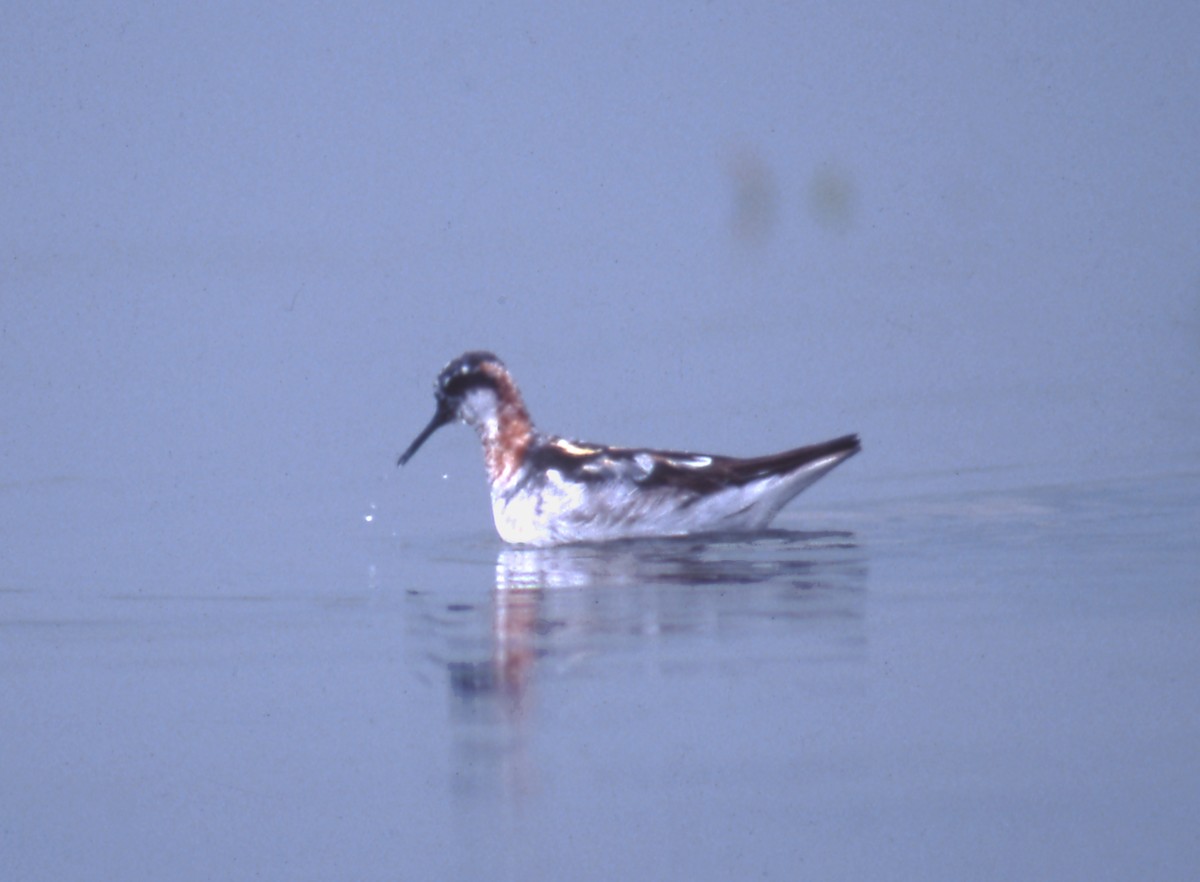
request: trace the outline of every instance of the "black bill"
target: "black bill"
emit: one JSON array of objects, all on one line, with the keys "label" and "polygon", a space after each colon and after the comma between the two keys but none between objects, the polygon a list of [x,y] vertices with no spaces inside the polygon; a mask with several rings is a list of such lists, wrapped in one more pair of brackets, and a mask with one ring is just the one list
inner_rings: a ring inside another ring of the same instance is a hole
[{"label": "black bill", "polygon": [[430,436],[438,429],[454,419],[454,414],[452,410],[439,406],[430,422],[399,457],[396,465],[403,466],[410,459]]}]

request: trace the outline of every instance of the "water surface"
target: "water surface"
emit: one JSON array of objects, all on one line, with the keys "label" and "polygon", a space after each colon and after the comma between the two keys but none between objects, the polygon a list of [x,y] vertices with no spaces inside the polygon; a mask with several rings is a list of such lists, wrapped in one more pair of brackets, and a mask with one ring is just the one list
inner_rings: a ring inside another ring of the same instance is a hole
[{"label": "water surface", "polygon": [[[122,554],[60,562],[54,583],[9,580],[0,595],[4,799],[0,819],[11,878],[528,878],[935,877],[1184,877],[1200,857],[1193,821],[1200,804],[1196,533],[1200,478],[1188,471],[1082,485],[1030,487],[784,514],[781,529],[749,540],[715,537],[534,550],[504,547],[487,533],[408,542],[378,523],[351,528],[318,553],[315,534],[270,544],[251,532],[218,555],[183,554],[175,571],[121,566]],[[12,524],[18,506],[66,487],[7,488],[5,516]]]}]

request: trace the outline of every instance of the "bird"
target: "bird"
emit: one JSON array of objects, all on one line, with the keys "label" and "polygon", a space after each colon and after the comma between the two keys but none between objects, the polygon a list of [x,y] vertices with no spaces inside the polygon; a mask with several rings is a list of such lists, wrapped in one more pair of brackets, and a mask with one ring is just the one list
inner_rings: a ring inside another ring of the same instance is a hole
[{"label": "bird", "polygon": [[447,363],[434,383],[436,408],[432,419],[398,458],[397,466],[405,466],[431,435],[444,425],[457,422],[473,427],[481,439],[496,531],[506,543],[538,547],[629,539],[717,533],[746,533],[764,530],[784,505],[839,464],[861,450],[857,434],[767,455],[747,458],[584,443],[541,432],[534,425],[514,379],[502,361],[489,351],[469,351]]}]

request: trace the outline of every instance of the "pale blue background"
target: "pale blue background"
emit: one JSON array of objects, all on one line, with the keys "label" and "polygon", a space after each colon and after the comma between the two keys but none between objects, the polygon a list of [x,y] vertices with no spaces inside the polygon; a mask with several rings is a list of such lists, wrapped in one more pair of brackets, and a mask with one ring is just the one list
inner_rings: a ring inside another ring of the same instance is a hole
[{"label": "pale blue background", "polygon": [[177,483],[202,494],[223,478],[311,483],[311,473],[347,478],[384,463],[426,421],[432,375],[461,349],[488,346],[507,358],[546,428],[594,440],[756,453],[857,429],[869,449],[842,487],[906,473],[1034,465],[1074,475],[1135,468],[1198,446],[1197,365],[1200,358],[1200,101],[1199,16],[1186,4],[1128,4],[1083,10],[1072,4],[757,8],[444,8],[374,4],[269,11],[235,4],[170,7],[18,4],[2,14],[3,371],[7,430],[3,469],[15,481],[66,474]]},{"label": "pale blue background", "polygon": [[[124,693],[111,653],[161,652],[232,676],[239,654],[192,632],[213,597],[301,603],[234,618],[256,665],[276,660],[271,634],[326,634],[328,606],[449,588],[421,554],[458,545],[484,580],[454,590],[489,597],[495,548],[475,441],[466,430],[440,432],[402,473],[393,460],[430,417],[434,374],[463,349],[489,347],[507,360],[544,428],[585,440],[755,455],[858,430],[866,448],[785,514],[787,525],[868,530],[854,506],[898,500],[853,586],[878,597],[903,578],[928,588],[929,572],[908,573],[881,546],[921,558],[921,542],[903,536],[912,500],[1011,489],[1195,476],[1200,453],[1200,16],[1192,3],[1098,4],[403,5],[87,4],[8,3],[0,13],[0,575],[10,633],[2,724],[22,741],[0,764],[0,789],[38,793],[39,811],[9,810],[0,844],[36,876],[82,865],[118,830],[173,817],[129,769],[193,731],[187,714],[257,720],[263,697],[296,685],[271,664],[242,710],[204,675]],[[996,598],[1022,568],[969,544],[928,553],[958,574],[987,571]],[[161,876],[194,856],[158,831],[162,852],[149,857],[117,845],[96,868]],[[317,698],[280,731],[320,725],[320,748],[339,760],[346,736]],[[390,745],[416,775],[447,724],[406,709],[422,748]],[[1023,503],[1001,510],[1036,549],[1059,509]],[[282,815],[271,832],[318,870],[347,866],[309,853],[310,828]],[[1183,562],[1146,578],[1176,599],[1154,607],[1178,624],[1196,620],[1194,602],[1175,608]],[[228,838],[218,876],[249,867],[293,878],[280,861],[253,862]],[[101,700],[107,690],[167,716],[160,733]],[[430,843],[451,827],[438,781],[425,783]],[[342,831],[334,838],[365,874],[396,871]],[[179,766],[200,781],[230,746],[218,738]],[[1187,494],[1154,528],[1191,535],[1196,511]],[[831,872],[855,856],[858,820],[819,865]],[[1174,801],[1161,855],[1182,842],[1188,802]],[[248,829],[202,795],[178,810]],[[107,744],[117,744],[114,778],[77,783],[69,769],[109,767]],[[1127,827],[1093,814],[1074,847]],[[197,603],[181,610],[111,604],[146,595]],[[984,809],[1001,878],[1014,854]],[[907,607],[899,618],[919,647],[931,617]],[[80,798],[124,797],[109,814],[79,814]],[[109,705],[130,728],[87,735]],[[109,644],[110,620],[156,636]],[[882,759],[874,783],[890,781],[886,748],[868,738],[866,755]],[[1050,769],[1075,742],[1073,729],[1040,757]],[[75,622],[85,629],[62,657],[55,629]],[[1084,680],[1084,694],[1111,708],[1106,681]],[[345,767],[332,762],[323,794],[337,798]],[[1065,789],[1047,805],[1086,803],[1084,791]],[[408,844],[401,851],[428,871],[437,860]],[[1100,867],[1141,866],[1141,855],[1123,852]],[[252,774],[250,764],[220,770],[226,784]],[[1095,633],[1074,641],[1083,672]],[[546,737],[563,756],[574,755],[571,738]],[[297,812],[322,800],[286,792]],[[117,672],[98,689],[81,671]],[[929,809],[939,819],[958,816],[954,803]],[[913,719],[932,719],[924,705],[902,706]],[[1097,761],[1127,758],[1123,741]],[[968,844],[947,832],[943,854]]]}]

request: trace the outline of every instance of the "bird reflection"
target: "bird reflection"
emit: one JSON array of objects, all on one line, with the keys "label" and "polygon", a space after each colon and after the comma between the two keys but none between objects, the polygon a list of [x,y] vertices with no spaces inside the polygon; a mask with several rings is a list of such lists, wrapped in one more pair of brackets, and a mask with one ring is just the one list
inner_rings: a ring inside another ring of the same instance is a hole
[{"label": "bird reflection", "polygon": [[[671,676],[753,674],[753,666],[772,661],[816,663],[861,652],[863,640],[861,607],[867,569],[854,534],[842,532],[800,532],[775,530],[747,540],[745,536],[645,540],[536,549],[506,546],[497,553],[492,591],[485,602],[448,605],[451,616],[426,617],[442,635],[443,650],[433,653],[449,675],[453,712],[461,738],[458,745],[460,786],[478,787],[499,780],[507,792],[536,790],[536,776],[526,754],[527,733],[539,717],[534,704],[556,694],[552,686],[586,668],[588,676],[603,675],[606,663],[672,640]],[[744,652],[753,640],[754,653]]]},{"label": "bird reflection", "polygon": [[816,555],[819,551],[857,549],[852,532],[804,532],[769,529],[748,540],[743,535],[671,538],[536,548],[506,547],[499,552],[496,569],[496,590],[624,587],[631,585],[694,585],[713,584],[746,585],[771,581],[815,588],[823,563],[829,563]]}]

